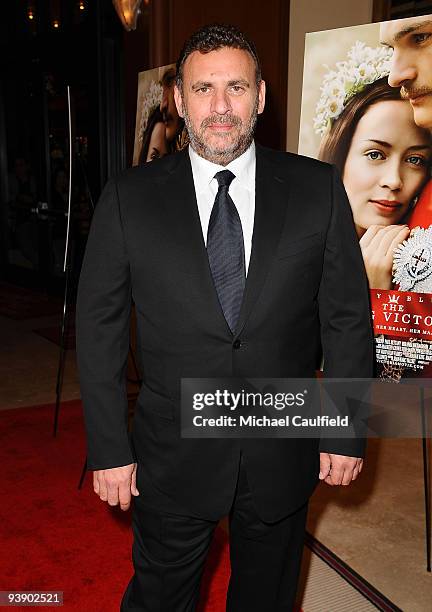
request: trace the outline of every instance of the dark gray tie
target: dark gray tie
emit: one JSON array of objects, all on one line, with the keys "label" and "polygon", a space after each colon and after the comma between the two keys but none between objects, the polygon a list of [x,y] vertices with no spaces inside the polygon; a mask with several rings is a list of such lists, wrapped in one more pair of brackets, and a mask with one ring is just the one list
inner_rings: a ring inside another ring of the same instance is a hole
[{"label": "dark gray tie", "polygon": [[207,251],[215,288],[226,320],[232,332],[234,333],[240,311],[245,285],[245,266],[244,243],[241,222],[237,209],[228,192],[230,184],[235,177],[231,171],[225,170],[214,174],[219,186],[210,217],[207,236]]}]

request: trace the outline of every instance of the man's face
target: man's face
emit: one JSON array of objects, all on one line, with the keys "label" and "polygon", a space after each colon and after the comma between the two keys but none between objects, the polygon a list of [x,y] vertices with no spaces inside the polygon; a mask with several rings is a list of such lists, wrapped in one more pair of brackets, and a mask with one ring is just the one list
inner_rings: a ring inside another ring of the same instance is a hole
[{"label": "man's face", "polygon": [[391,87],[400,87],[402,97],[410,100],[413,110],[416,124],[421,127],[432,129],[432,15],[387,22],[381,24],[380,39],[383,44],[394,49],[388,81]]},{"label": "man's face", "polygon": [[247,51],[228,47],[204,54],[196,51],[187,57],[183,69],[183,92],[175,88],[175,100],[179,114],[184,118],[192,147],[204,158],[221,165],[226,165],[245,151],[251,144],[258,114],[263,111],[265,100],[265,82],[261,81],[257,90],[254,60]]},{"label": "man's face", "polygon": [[165,133],[166,141],[170,142],[174,140],[180,127],[180,121],[174,100],[174,91],[175,69],[171,67],[164,75],[161,82],[163,89],[163,95],[160,107],[164,120],[165,126]]}]

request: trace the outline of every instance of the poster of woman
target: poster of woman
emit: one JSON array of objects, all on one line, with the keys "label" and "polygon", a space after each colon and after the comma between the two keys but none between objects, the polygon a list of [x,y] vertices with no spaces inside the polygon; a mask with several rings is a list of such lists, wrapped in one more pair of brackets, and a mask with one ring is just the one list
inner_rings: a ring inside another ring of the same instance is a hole
[{"label": "poster of woman", "polygon": [[[391,74],[395,61],[392,40],[383,40],[384,24],[369,24],[306,35],[302,108],[299,144],[299,153],[317,158],[335,165],[340,172],[351,207],[371,292],[372,315],[375,331],[377,363],[380,376],[398,381],[403,376],[428,375],[432,369],[432,286],[432,228],[427,235],[427,226],[432,225],[432,218],[423,218],[426,228],[419,228],[411,222],[420,196],[424,202],[431,171],[432,153],[431,128],[416,120],[412,102],[401,87],[392,81]],[[420,283],[431,273],[430,285]],[[418,273],[419,266],[424,269],[425,277]],[[424,260],[430,258],[429,271]]]},{"label": "poster of woman", "polygon": [[136,118],[133,161],[133,165],[145,163],[182,149],[188,144],[183,121],[178,115],[174,101],[173,92],[175,76],[175,63],[138,73],[138,85]]}]

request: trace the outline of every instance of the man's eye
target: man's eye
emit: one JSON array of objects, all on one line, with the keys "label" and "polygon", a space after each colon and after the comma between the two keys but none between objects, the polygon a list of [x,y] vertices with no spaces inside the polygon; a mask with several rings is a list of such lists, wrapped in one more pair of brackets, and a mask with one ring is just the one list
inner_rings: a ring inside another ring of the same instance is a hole
[{"label": "man's eye", "polygon": [[424,42],[428,39],[430,38],[431,34],[429,33],[418,33],[413,35],[413,39],[416,44],[420,44]]},{"label": "man's eye", "polygon": [[238,85],[235,85],[231,87],[232,88],[230,89],[236,93],[242,92],[243,91],[243,87],[242,87]]},{"label": "man's eye", "polygon": [[200,93],[208,93],[208,92],[210,88],[206,86],[202,86],[204,87],[200,87],[197,91]]}]

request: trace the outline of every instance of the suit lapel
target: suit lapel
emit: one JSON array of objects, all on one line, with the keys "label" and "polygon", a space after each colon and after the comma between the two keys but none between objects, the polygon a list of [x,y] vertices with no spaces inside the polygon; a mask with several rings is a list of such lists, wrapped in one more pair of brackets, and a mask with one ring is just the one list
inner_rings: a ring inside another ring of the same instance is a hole
[{"label": "suit lapel", "polygon": [[[211,318],[209,324],[215,326],[222,333],[232,334],[221,309],[213,281],[202,231],[196,198],[192,172],[188,150],[187,149],[169,157],[172,164],[166,176],[165,193],[165,205],[169,230],[175,236],[179,255],[187,271],[195,277],[203,296],[203,301],[210,305],[206,316]],[[288,188],[284,177],[280,176],[262,148],[256,145],[256,176],[255,213],[251,255],[243,300],[235,335],[239,335],[244,327],[263,286],[279,242],[287,208]]]},{"label": "suit lapel", "polygon": [[169,157],[172,161],[172,168],[167,172],[164,193],[166,216],[169,230],[175,238],[178,255],[187,273],[195,278],[204,302],[209,306],[206,313],[207,318],[211,317],[209,324],[224,334],[228,331],[231,336],[231,331],[222,312],[214,285],[207,255],[197,203],[190,160],[187,148]]},{"label": "suit lapel", "polygon": [[243,300],[235,335],[239,335],[244,327],[263,286],[279,242],[287,208],[288,188],[284,177],[278,175],[273,164],[268,159],[263,149],[257,144],[256,149],[256,176],[255,213],[251,255]]}]

